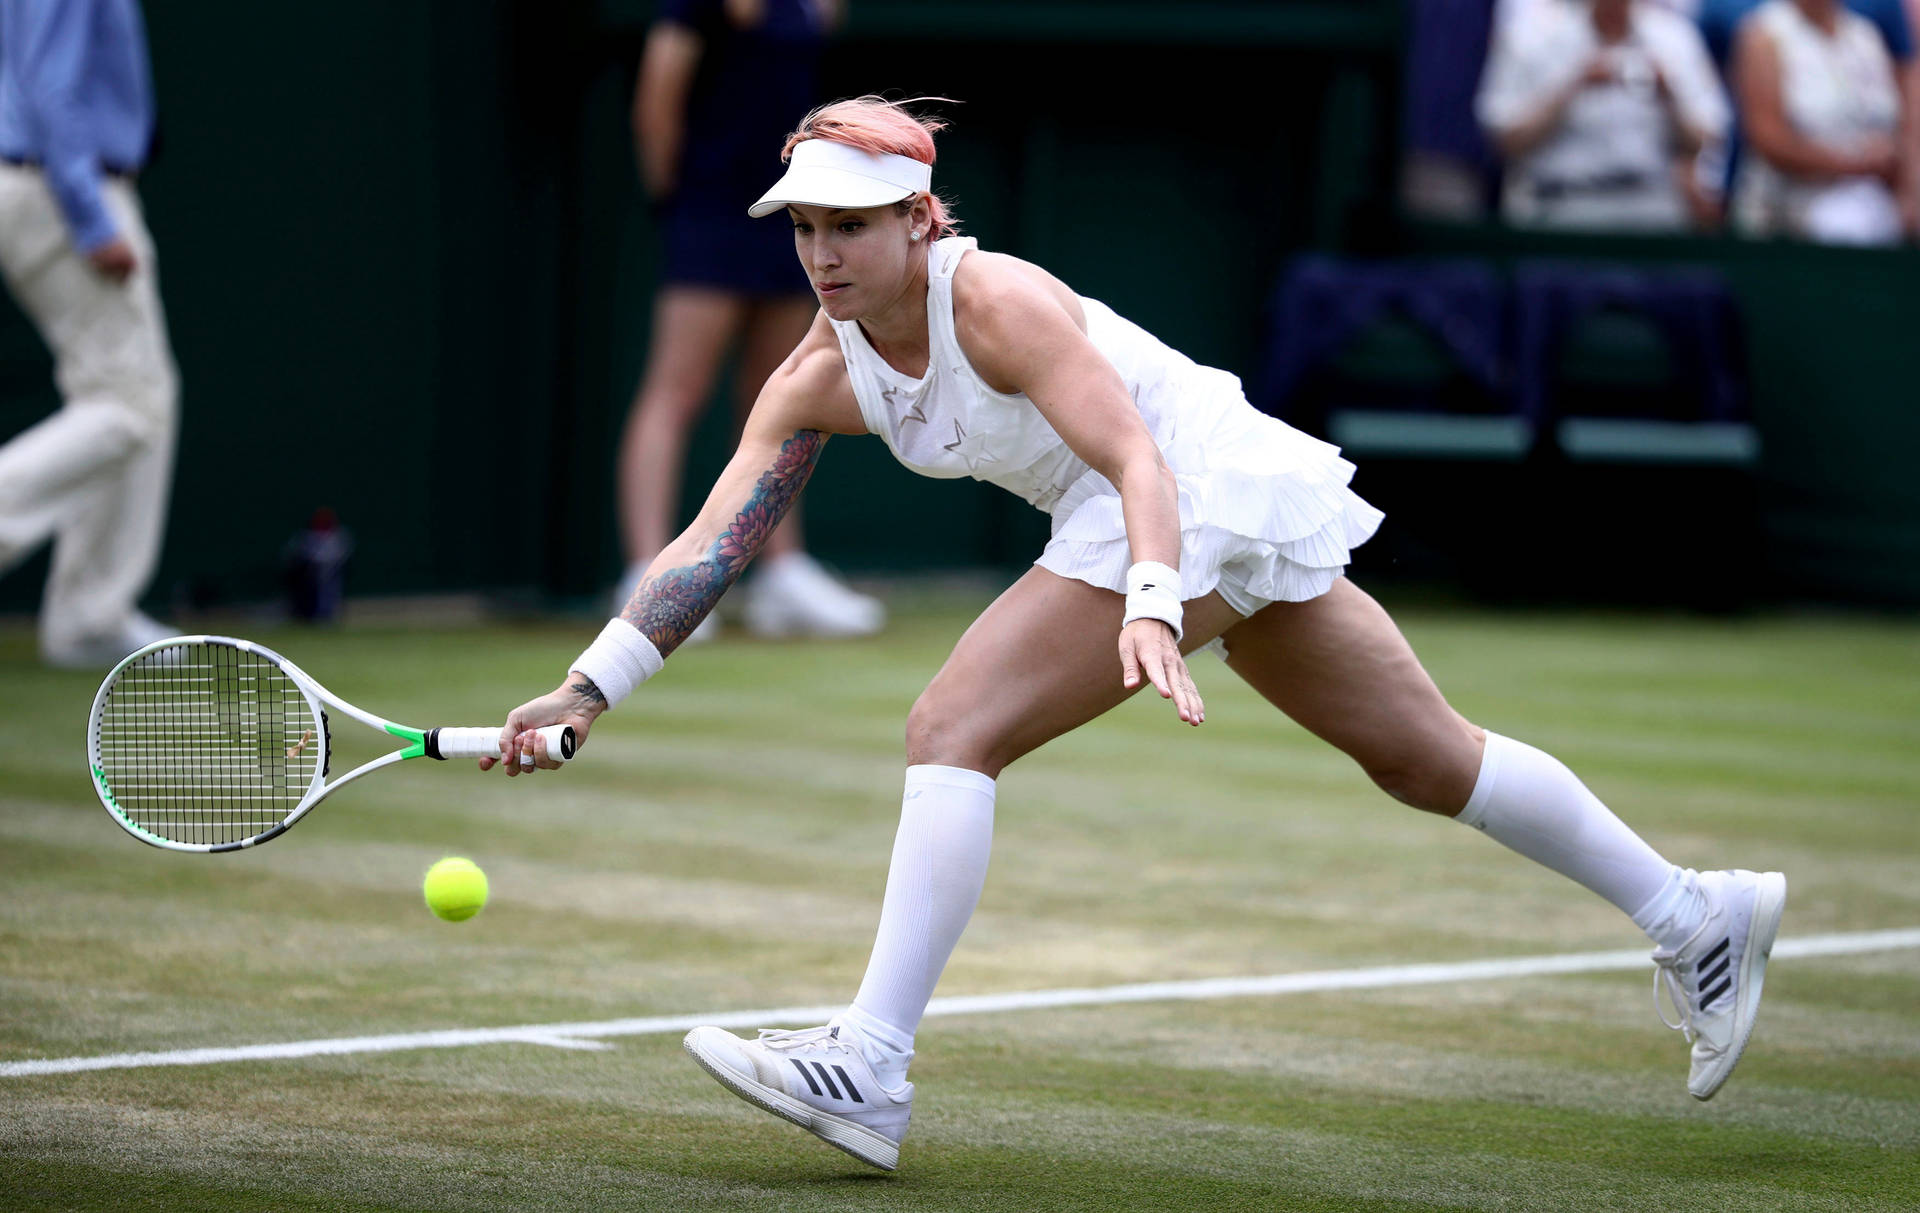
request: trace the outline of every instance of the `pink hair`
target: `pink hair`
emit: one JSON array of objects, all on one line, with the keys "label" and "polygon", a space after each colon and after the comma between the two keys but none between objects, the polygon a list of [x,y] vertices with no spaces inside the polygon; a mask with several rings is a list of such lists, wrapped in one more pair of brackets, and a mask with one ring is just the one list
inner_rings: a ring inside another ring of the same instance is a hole
[{"label": "pink hair", "polygon": [[[784,164],[798,143],[815,137],[844,144],[872,154],[899,154],[932,166],[936,158],[934,135],[948,125],[937,118],[918,117],[905,108],[907,102],[895,102],[872,94],[822,105],[806,115],[787,139],[780,156]],[[954,234],[959,227],[947,204],[937,195],[929,194],[931,236],[936,239]],[[903,211],[911,205],[912,198],[897,204]],[[942,101],[948,99],[928,97],[913,101]]]}]

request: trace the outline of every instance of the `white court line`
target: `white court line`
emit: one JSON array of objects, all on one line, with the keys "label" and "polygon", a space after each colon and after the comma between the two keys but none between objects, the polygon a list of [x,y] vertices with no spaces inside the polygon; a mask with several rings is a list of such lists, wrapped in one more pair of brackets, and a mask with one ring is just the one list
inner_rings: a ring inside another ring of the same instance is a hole
[{"label": "white court line", "polygon": [[[97,1056],[0,1062],[0,1078],[154,1066],[181,1066],[518,1042],[573,1049],[608,1049],[602,1037],[683,1032],[702,1025],[736,1028],[823,1022],[844,1009],[844,1004],[835,1004],[481,1029],[457,1030]],[[937,998],[927,1007],[927,1017],[994,1013],[1041,1008],[1270,995],[1636,969],[1651,965],[1648,952],[1637,950],[1582,953],[1287,974]],[[1920,928],[1800,937],[1778,941],[1771,952],[1774,959],[1840,955],[1920,947]]]}]

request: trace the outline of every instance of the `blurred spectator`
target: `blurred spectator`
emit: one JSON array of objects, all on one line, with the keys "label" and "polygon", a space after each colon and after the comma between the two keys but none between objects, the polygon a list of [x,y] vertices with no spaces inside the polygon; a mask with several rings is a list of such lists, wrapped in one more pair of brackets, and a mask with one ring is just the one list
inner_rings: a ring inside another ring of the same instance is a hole
[{"label": "blurred spectator", "polygon": [[1789,235],[1829,244],[1892,245],[1917,223],[1914,157],[1901,146],[1903,100],[1892,53],[1873,23],[1834,0],[1767,0],[1743,21],[1736,36],[1733,68],[1747,147],[1735,186],[1734,217],[1739,230],[1752,235]]},{"label": "blurred spectator", "polygon": [[[1527,9],[1556,2],[1556,0],[1495,0],[1494,6],[1495,22],[1502,26],[1508,21],[1524,13]],[[1690,19],[1697,19],[1715,0],[1645,0],[1652,6],[1663,8]]]},{"label": "blurred spectator", "polygon": [[[1903,95],[1903,123],[1907,161],[1908,204],[1906,217],[1910,237],[1920,242],[1920,53],[1914,53],[1899,61],[1900,85]],[[1920,0],[1906,0],[1905,10],[1910,37],[1920,38]]]},{"label": "blurred spectator", "polygon": [[312,514],[306,527],[290,539],[284,550],[282,559],[287,589],[289,614],[294,618],[316,622],[328,621],[338,617],[343,607],[346,568],[355,547],[351,532],[341,525],[334,510],[329,507],[320,507]]},{"label": "blurred spectator", "polygon": [[[1903,156],[1910,172],[1920,172],[1920,55],[1916,54],[1915,34],[1920,28],[1920,0],[1845,0],[1846,7],[1871,21],[1882,36],[1895,62],[1896,76],[1904,98],[1902,126]],[[1699,12],[1699,23],[1711,53],[1731,80],[1733,43],[1738,26],[1763,0],[1705,0]],[[1727,177],[1729,188],[1745,151],[1743,141],[1736,132]],[[1920,215],[1908,216],[1910,229]],[[1909,196],[1920,199],[1920,189]]]},{"label": "blurred spectator", "polygon": [[[840,0],[664,0],[646,40],[632,107],[639,168],[665,239],[663,281],[658,291],[646,368],[621,443],[617,486],[626,572],[616,593],[620,610],[654,558],[676,533],[683,467],[692,431],[703,413],[731,346],[741,346],[734,382],[738,413],[744,417],[766,380],[806,334],[818,308],[786,224],[757,224],[746,212],[777,165],[770,154],[817,101],[817,65],[827,32],[840,20]],[[745,595],[748,626],[767,634],[863,635],[881,628],[885,609],[834,580],[803,550],[797,508],[770,537]],[[718,616],[709,616],[689,639],[712,638]]]},{"label": "blurred spectator", "polygon": [[1474,93],[1489,46],[1494,13],[1486,0],[1416,0],[1409,11],[1403,121],[1405,153],[1401,177],[1402,203],[1410,213],[1433,219],[1472,220],[1484,217],[1498,164],[1474,115]]},{"label": "blurred spectator", "polygon": [[[1737,28],[1765,0],[1704,0],[1699,7],[1697,21],[1715,62],[1729,67]],[[1897,63],[1908,64],[1914,57],[1913,24],[1907,12],[1905,0],[1843,0],[1844,6],[1872,22],[1880,33]],[[1913,1],[1920,8],[1920,0]]]},{"label": "blurred spectator", "polygon": [[1494,42],[1477,100],[1478,117],[1507,161],[1502,210],[1508,221],[1529,226],[1593,230],[1676,231],[1713,222],[1719,207],[1701,160],[1721,147],[1730,119],[1728,104],[1698,31],[1688,19],[1638,0],[1526,0],[1496,24]]},{"label": "blurred spectator", "polygon": [[173,631],[136,610],[156,566],[168,505],[176,424],[177,380],[157,286],[156,257],[132,180],[150,153],[155,115],[144,27],[137,0],[0,0],[0,262],[9,290],[51,348],[63,408],[0,447],[0,572],[52,537],[55,549],[38,628],[42,655],[57,666],[104,666]]}]

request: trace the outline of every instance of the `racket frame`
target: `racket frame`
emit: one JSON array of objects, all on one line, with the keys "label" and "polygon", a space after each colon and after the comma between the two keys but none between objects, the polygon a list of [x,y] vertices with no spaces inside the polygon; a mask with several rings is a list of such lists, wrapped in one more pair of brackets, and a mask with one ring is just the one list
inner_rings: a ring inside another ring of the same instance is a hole
[{"label": "racket frame", "polygon": [[[95,697],[90,716],[87,755],[90,778],[103,806],[118,824],[141,841],[164,849],[194,853],[220,853],[245,849],[278,837],[334,792],[366,774],[406,760],[429,755],[429,731],[400,724],[360,708],[334,694],[290,660],[264,645],[234,637],[206,634],[175,636],[143,646],[120,661],[105,677]],[[321,757],[304,796],[276,826],[240,841],[212,844],[179,842],[156,835],[127,816],[119,807],[100,761],[100,727],[106,704],[123,671],[152,652],[196,643],[226,645],[268,661],[286,674],[305,699],[320,729]],[[376,730],[401,739],[407,745],[358,766],[331,783],[325,782],[331,768],[332,736],[326,707],[332,707]]]}]

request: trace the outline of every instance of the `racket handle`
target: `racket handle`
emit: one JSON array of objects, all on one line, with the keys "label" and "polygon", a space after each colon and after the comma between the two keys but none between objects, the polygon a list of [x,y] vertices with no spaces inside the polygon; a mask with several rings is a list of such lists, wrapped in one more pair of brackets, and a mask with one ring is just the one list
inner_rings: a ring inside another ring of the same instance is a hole
[{"label": "racket handle", "polygon": [[[467,758],[500,758],[499,728],[469,728],[444,727],[426,731],[426,752],[429,756],[442,759]],[[570,725],[551,725],[536,731],[546,739],[548,757],[563,763],[573,758],[576,744],[574,731]]]}]

